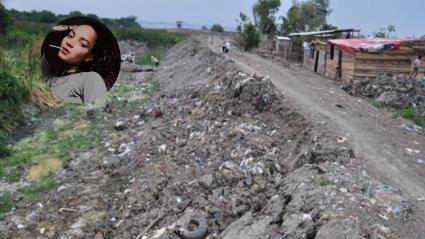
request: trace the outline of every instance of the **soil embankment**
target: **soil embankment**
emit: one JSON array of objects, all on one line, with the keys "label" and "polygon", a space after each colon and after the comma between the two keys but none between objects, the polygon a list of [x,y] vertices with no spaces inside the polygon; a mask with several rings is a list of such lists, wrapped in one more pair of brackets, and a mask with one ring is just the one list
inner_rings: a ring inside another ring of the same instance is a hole
[{"label": "soil embankment", "polygon": [[[179,238],[181,227],[171,226],[193,212],[198,212],[197,217],[204,217],[208,226],[206,238],[316,238],[321,239],[354,238],[420,238],[423,234],[414,228],[420,223],[413,212],[418,205],[404,196],[398,188],[372,178],[364,167],[364,161],[350,145],[350,138],[336,133],[326,122],[314,120],[289,96],[273,83],[278,73],[272,69],[269,73],[256,66],[262,62],[253,56],[245,59],[243,54],[225,56],[215,51],[215,40],[207,44],[209,37],[201,35],[191,38],[169,50],[157,72],[121,72],[119,82],[130,86],[134,95],[118,96],[102,108],[92,109],[88,120],[96,121],[96,131],[101,139],[99,146],[77,155],[73,155],[55,177],[58,186],[44,197],[41,203],[13,211],[0,226],[1,232],[9,238],[155,238]],[[136,97],[140,88],[153,87],[152,81],[159,82],[160,90],[149,99]],[[293,75],[278,75],[292,81]]]}]

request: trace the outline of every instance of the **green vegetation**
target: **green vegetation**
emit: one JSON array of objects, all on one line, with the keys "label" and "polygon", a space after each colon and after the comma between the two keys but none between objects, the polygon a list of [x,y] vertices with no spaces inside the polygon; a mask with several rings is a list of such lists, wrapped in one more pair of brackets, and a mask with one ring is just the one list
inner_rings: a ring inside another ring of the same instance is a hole
[{"label": "green vegetation", "polygon": [[3,220],[6,213],[12,209],[14,204],[13,199],[13,198],[10,193],[6,192],[0,192],[0,220]]},{"label": "green vegetation", "polygon": [[[16,196],[12,196],[9,192],[0,192],[0,221],[3,220],[7,212],[9,212],[13,207],[17,208],[26,206],[39,200],[42,194],[43,193],[48,191],[54,188],[55,184],[54,180],[49,178],[44,179],[37,182],[32,182],[30,185],[20,189],[17,191]],[[19,200],[15,200],[15,198],[19,198]]]},{"label": "green vegetation", "polygon": [[258,2],[254,4],[253,8],[254,18],[255,25],[258,27],[259,31],[263,34],[269,35],[273,35],[276,33],[277,29],[276,22],[275,24],[276,19],[274,15],[278,12],[279,8],[281,5],[281,1],[279,0],[259,0]]},{"label": "green vegetation", "polygon": [[331,13],[330,4],[330,0],[306,0],[308,1],[295,2],[291,8],[287,11],[287,16],[283,18],[283,23],[281,27],[281,33],[286,34],[293,32],[298,32],[313,31],[321,29],[325,29],[327,23],[326,20],[327,16]]},{"label": "green vegetation", "polygon": [[136,64],[143,65],[151,65],[150,55],[151,56],[153,56],[160,60],[161,62],[162,56],[166,51],[166,49],[164,48],[155,48],[146,52],[146,54],[136,56],[135,61]]},{"label": "green vegetation", "polygon": [[417,125],[423,126],[425,122],[425,119],[421,115],[416,112],[416,108],[412,106],[410,107],[409,107],[400,111],[399,114],[400,116],[404,118],[412,121],[413,122]]},{"label": "green vegetation", "polygon": [[115,100],[119,98],[124,97],[130,101],[130,102],[134,101],[138,104],[142,104],[149,100],[153,95],[155,93],[160,90],[160,83],[156,80],[150,79],[139,87],[133,86],[135,85],[117,83],[107,95],[108,100]]},{"label": "green vegetation", "polygon": [[224,28],[219,24],[213,24],[211,28],[211,31],[214,32],[224,32]]},{"label": "green vegetation", "polygon": [[[19,189],[15,192],[0,192],[0,220],[14,207],[24,207],[38,200],[42,194],[56,187],[52,175],[69,157],[70,153],[81,153],[97,145],[99,141],[95,132],[96,124],[81,119],[81,113],[85,110],[84,106],[68,103],[63,104],[59,107],[58,102],[41,79],[40,58],[40,48],[43,38],[58,21],[74,15],[84,15],[79,12],[72,12],[67,15],[56,15],[46,11],[21,12],[14,10],[7,11],[0,3],[0,148],[0,180],[12,183],[21,181],[25,176],[31,185]],[[134,17],[111,19],[101,18],[100,20],[106,23],[116,35],[118,39],[132,39],[142,41],[149,46],[158,49],[162,49],[183,40],[185,35],[178,33],[173,33],[162,30],[150,30],[141,28]],[[25,117],[30,117],[27,112],[58,107],[57,112],[66,112],[66,116],[56,119],[51,125],[37,129],[34,134],[22,139],[11,147],[7,146],[9,133],[17,126],[25,121]],[[133,94],[144,103],[159,89],[159,82],[152,80],[138,88],[127,86],[113,87],[117,94]],[[148,52],[159,58],[163,51],[157,50]],[[99,18],[92,14],[87,14],[87,16]],[[7,15],[8,23],[3,25]],[[22,111],[24,104],[26,111]],[[102,216],[101,213],[94,216]]]},{"label": "green vegetation", "polygon": [[172,45],[180,42],[184,40],[186,36],[182,33],[176,32],[170,32],[165,30],[153,29],[148,29],[132,27],[130,28],[111,28],[118,40],[123,40],[127,39],[140,41],[145,43],[149,48],[154,48],[160,46],[170,47]]},{"label": "green vegetation", "polygon": [[245,51],[249,51],[256,47],[258,47],[260,40],[260,35],[258,30],[255,25],[250,22],[248,16],[241,12],[240,15],[240,20],[238,24],[237,29],[239,36],[241,40],[240,44],[243,46]]},{"label": "green vegetation", "polygon": [[335,181],[328,178],[322,177],[318,180],[318,184],[321,186],[334,185],[336,185],[336,182]]},{"label": "green vegetation", "polygon": [[[54,173],[69,157],[70,153],[80,153],[94,147],[99,144],[99,139],[96,133],[96,126],[95,122],[81,119],[81,114],[86,111],[86,106],[70,103],[66,103],[56,110],[64,112],[65,117],[59,117],[52,122],[48,127],[40,128],[31,136],[22,139],[17,143],[11,147],[9,155],[0,160],[0,179],[11,183],[19,181],[24,177],[31,181],[30,185],[20,189],[15,193],[11,194],[7,192],[0,192],[0,220],[14,207],[24,207],[39,200],[42,195],[55,187],[55,181],[51,178]],[[107,96],[109,100],[119,97],[125,97],[138,106],[147,102],[160,88],[160,83],[156,80],[151,79],[144,83],[140,87],[124,84],[118,84],[112,88],[111,92]],[[91,215],[93,220],[103,216],[103,211],[101,211]]]},{"label": "green vegetation", "polygon": [[57,23],[70,17],[79,16],[87,16],[101,21],[105,23],[108,27],[117,28],[140,27],[140,25],[137,21],[135,16],[132,16],[114,19],[106,18],[100,18],[94,14],[85,14],[79,11],[72,11],[67,14],[59,14],[57,15],[52,12],[46,10],[40,11],[34,11],[29,12],[25,11],[18,11],[13,9],[8,11],[13,19],[17,21],[39,23],[46,23],[51,25]]},{"label": "green vegetation", "polygon": [[[60,21],[72,16],[87,16],[98,19],[108,25],[119,40],[131,39],[144,42],[149,47],[155,48],[168,47],[183,40],[186,36],[182,33],[170,32],[163,30],[159,30],[143,29],[139,24],[134,16],[116,19],[100,18],[93,14],[86,14],[76,11],[65,14],[56,15],[48,11],[33,11],[29,12],[13,10],[7,10],[0,3],[0,158],[10,154],[9,150],[6,146],[9,132],[21,123],[25,121],[25,115],[22,111],[22,106],[29,103],[39,108],[53,108],[59,106],[58,99],[53,96],[45,84],[41,81],[40,58],[40,49],[43,37],[49,32],[53,25]],[[163,52],[155,50],[148,53],[160,59],[160,55]],[[146,62],[146,58],[140,61]]]},{"label": "green vegetation", "polygon": [[12,20],[10,16],[5,8],[0,1],[0,35],[5,35],[10,25],[12,24]]},{"label": "green vegetation", "polygon": [[[11,148],[9,156],[7,156],[0,161],[0,178],[2,178],[9,182],[13,182],[19,180],[25,172],[22,167],[26,163],[34,163],[38,164],[44,160],[57,158],[63,161],[67,160],[70,152],[82,152],[95,145],[98,141],[94,133],[95,124],[92,121],[90,124],[74,125],[71,121],[79,118],[79,111],[70,108],[70,120],[60,120],[58,119],[53,122],[53,125],[47,128],[37,130],[33,136],[23,139]],[[62,107],[67,108],[67,103]]]},{"label": "green vegetation", "polygon": [[43,193],[48,191],[55,187],[55,183],[51,176],[54,174],[69,157],[70,153],[76,153],[83,152],[97,145],[99,140],[95,133],[96,124],[92,121],[88,122],[81,120],[82,106],[70,103],[67,103],[57,110],[66,112],[66,117],[59,118],[53,121],[50,126],[38,129],[33,135],[22,139],[9,149],[9,155],[0,160],[0,179],[10,183],[19,181],[25,177],[30,181],[30,185],[19,189],[12,195],[7,192],[0,193],[0,219],[13,207],[23,207],[38,200]]},{"label": "green vegetation", "polygon": [[396,29],[394,25],[389,25],[386,27],[380,28],[379,31],[374,33],[374,37],[381,38],[387,38],[391,37],[391,33],[396,31]]}]

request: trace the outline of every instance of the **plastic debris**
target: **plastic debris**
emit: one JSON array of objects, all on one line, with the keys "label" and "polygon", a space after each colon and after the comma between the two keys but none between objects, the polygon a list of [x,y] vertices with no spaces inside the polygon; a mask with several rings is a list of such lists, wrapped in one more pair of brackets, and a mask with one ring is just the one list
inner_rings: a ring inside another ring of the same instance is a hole
[{"label": "plastic debris", "polygon": [[345,137],[341,136],[337,136],[337,142],[341,144],[342,143],[346,142],[348,139]]},{"label": "plastic debris", "polygon": [[405,149],[409,155],[416,154],[422,153],[421,152],[421,151],[416,149],[406,148]]},{"label": "plastic debris", "polygon": [[393,213],[397,215],[401,213],[401,208],[400,207],[396,207],[393,209]]},{"label": "plastic debris", "polygon": [[22,229],[26,227],[22,224],[17,224],[16,227],[18,229]]},{"label": "plastic debris", "polygon": [[364,194],[365,197],[370,198],[368,197],[373,197],[373,189],[371,185],[370,184]]},{"label": "plastic debris", "polygon": [[386,191],[387,191],[391,189],[391,185],[387,184],[383,184],[383,190]]},{"label": "plastic debris", "polygon": [[114,128],[119,131],[124,130],[126,127],[124,122],[122,121],[118,121],[117,123],[116,121]]}]

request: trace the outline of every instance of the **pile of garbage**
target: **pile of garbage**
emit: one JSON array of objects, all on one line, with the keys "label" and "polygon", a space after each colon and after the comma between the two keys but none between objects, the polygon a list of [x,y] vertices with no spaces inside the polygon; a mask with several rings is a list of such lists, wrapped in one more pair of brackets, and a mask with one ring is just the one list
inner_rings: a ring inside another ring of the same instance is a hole
[{"label": "pile of garbage", "polygon": [[329,133],[323,124],[307,121],[274,86],[268,77],[241,72],[234,63],[210,51],[199,39],[191,38],[169,52],[156,75],[147,77],[145,81],[158,78],[163,89],[146,104],[122,98],[117,102],[108,103],[105,110],[97,110],[92,117],[98,124],[97,132],[102,140],[101,146],[71,157],[65,168],[56,175],[57,188],[51,192],[38,204],[15,210],[0,226],[0,231],[14,238],[160,238],[223,239],[286,238],[325,239],[348,238],[401,238],[406,231],[412,232],[409,217],[415,204],[406,200],[399,190],[385,183],[372,180],[365,169],[361,168],[355,153],[348,145],[349,139]]},{"label": "pile of garbage", "polygon": [[420,114],[425,117],[425,87],[418,80],[410,79],[406,76],[394,77],[390,74],[383,74],[376,78],[354,79],[353,81],[345,83],[342,87],[345,91],[354,96],[370,98],[374,99],[381,105],[387,107],[391,110],[399,110],[414,106]]}]

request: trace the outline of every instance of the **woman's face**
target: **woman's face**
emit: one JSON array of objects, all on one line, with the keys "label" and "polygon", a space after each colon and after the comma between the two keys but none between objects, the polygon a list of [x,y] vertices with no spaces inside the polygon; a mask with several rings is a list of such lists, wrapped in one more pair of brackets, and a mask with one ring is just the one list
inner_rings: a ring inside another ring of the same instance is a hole
[{"label": "woman's face", "polygon": [[58,53],[58,57],[67,64],[74,65],[78,65],[84,62],[92,61],[93,59],[92,51],[94,47],[96,41],[97,35],[95,31],[91,26],[87,25],[80,25],[70,31],[68,35],[64,37],[61,43],[61,47]]}]

